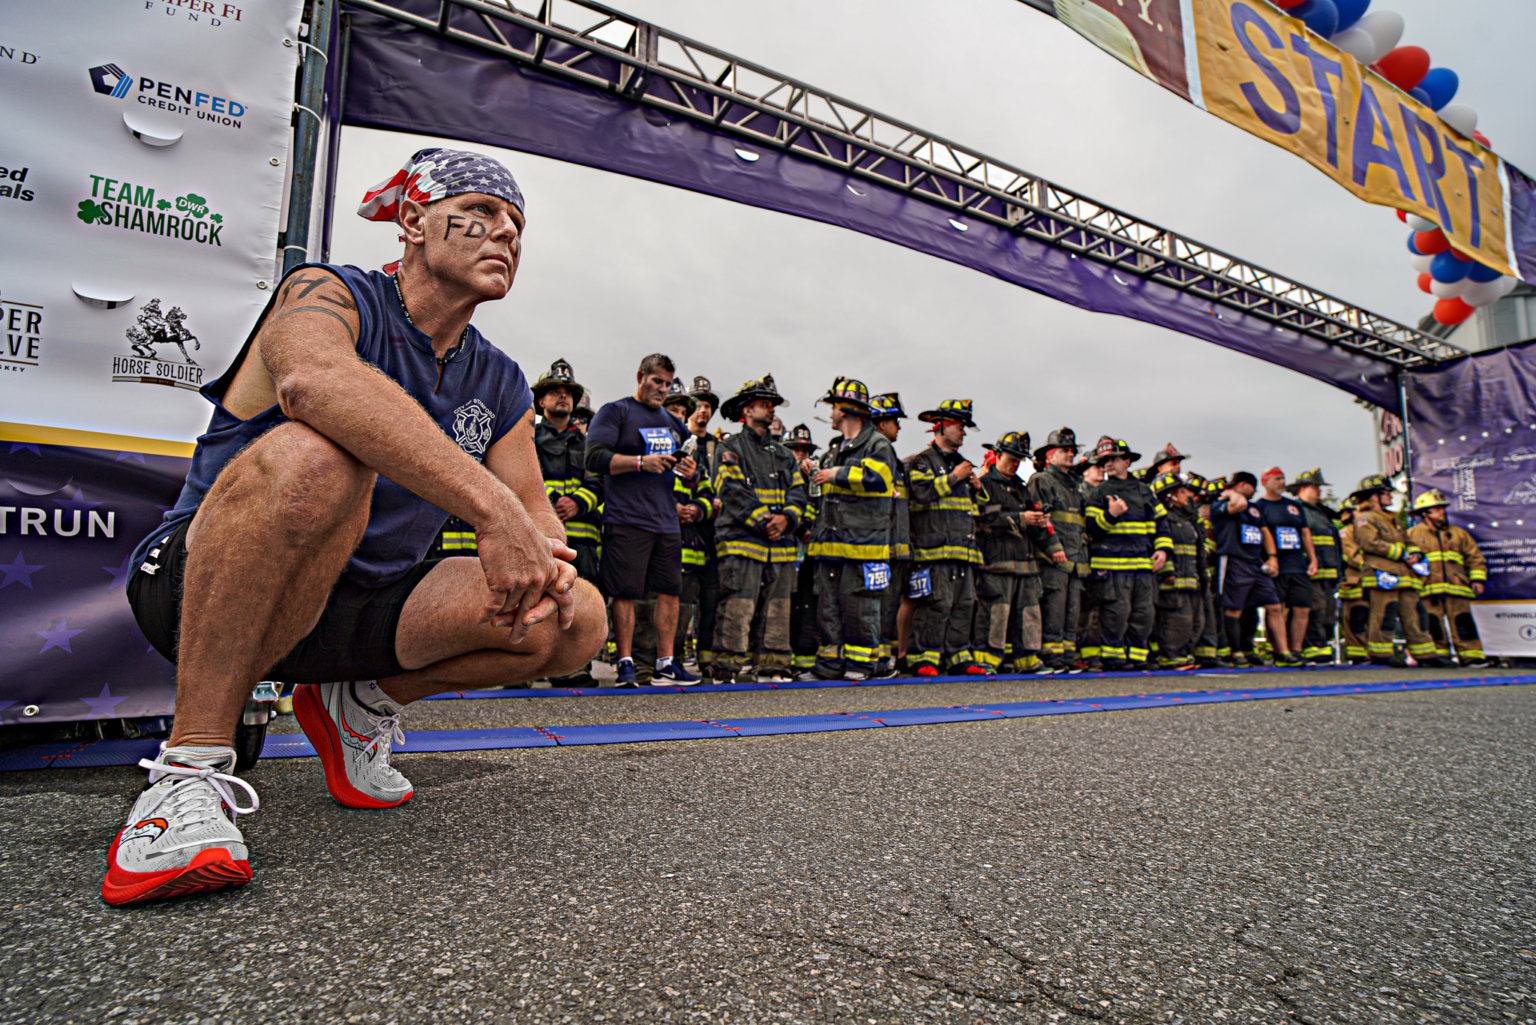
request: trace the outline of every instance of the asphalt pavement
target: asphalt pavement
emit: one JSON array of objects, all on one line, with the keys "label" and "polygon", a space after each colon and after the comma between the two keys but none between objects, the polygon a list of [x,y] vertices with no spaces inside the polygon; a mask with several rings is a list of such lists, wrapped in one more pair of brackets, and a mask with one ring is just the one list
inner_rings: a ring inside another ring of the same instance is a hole
[{"label": "asphalt pavement", "polygon": [[[397,756],[417,790],[410,804],[385,812],[348,812],[329,800],[314,759],[265,760],[249,774],[263,805],[243,822],[257,876],[241,890],[119,910],[99,900],[103,853],[144,776],[134,768],[0,773],[0,1022],[839,1022],[1536,1022],[1536,685],[1239,703],[723,740]],[[410,730],[805,714],[1230,686],[1254,687],[1389,678],[1392,673],[1314,673],[1180,679],[1058,679],[836,689],[423,702],[407,712]]]}]

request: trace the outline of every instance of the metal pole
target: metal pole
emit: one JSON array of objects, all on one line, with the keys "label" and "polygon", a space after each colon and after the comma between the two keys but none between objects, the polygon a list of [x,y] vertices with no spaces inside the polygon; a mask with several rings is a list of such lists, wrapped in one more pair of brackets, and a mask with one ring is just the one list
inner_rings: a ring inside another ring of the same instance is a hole
[{"label": "metal pole", "polygon": [[319,111],[323,101],[334,0],[310,0],[308,15],[309,40],[302,43],[302,72],[298,99],[295,104],[296,132],[288,207],[288,221],[282,251],[282,272],[285,276],[292,268],[307,260],[311,212],[315,183],[316,159],[321,120]]},{"label": "metal pole", "polygon": [[325,222],[322,231],[320,262],[329,263],[333,228],[341,130],[345,115],[351,43],[351,12],[344,12],[340,14],[339,67],[335,83],[334,104],[326,170],[326,199],[324,209]]},{"label": "metal pole", "polygon": [[1402,429],[1405,485],[1407,492],[1407,507],[1411,508],[1413,496],[1413,478],[1411,466],[1411,425],[1405,386],[1406,372],[1403,368],[1398,368],[1396,374]]}]

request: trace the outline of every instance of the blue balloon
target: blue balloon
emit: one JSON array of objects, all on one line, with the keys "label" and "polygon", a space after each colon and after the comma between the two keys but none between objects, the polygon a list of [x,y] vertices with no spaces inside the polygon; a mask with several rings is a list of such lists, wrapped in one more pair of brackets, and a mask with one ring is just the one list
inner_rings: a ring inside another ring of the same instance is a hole
[{"label": "blue balloon", "polygon": [[1458,259],[1450,250],[1435,255],[1432,261],[1429,272],[1434,280],[1444,283],[1455,282],[1467,277],[1472,263]]},{"label": "blue balloon", "polygon": [[1416,88],[1428,94],[1429,98],[1425,103],[1437,111],[1452,101],[1459,88],[1459,76],[1449,68],[1432,68]]},{"label": "blue balloon", "polygon": [[1339,19],[1336,31],[1343,31],[1353,26],[1363,17],[1370,5],[1371,0],[1334,0],[1339,14]]},{"label": "blue balloon", "polygon": [[1484,283],[1495,280],[1503,275],[1497,269],[1475,262],[1470,265],[1467,276],[1474,282]]},{"label": "blue balloon", "polygon": [[1309,29],[1326,40],[1338,31],[1339,19],[1339,10],[1333,0],[1309,0],[1303,6],[1307,9],[1305,14],[1301,13],[1301,7],[1291,9],[1290,14],[1294,16],[1300,16]]},{"label": "blue balloon", "polygon": [[1415,87],[1409,90],[1410,95],[1424,105],[1433,107],[1431,100],[1431,95],[1421,87]]}]

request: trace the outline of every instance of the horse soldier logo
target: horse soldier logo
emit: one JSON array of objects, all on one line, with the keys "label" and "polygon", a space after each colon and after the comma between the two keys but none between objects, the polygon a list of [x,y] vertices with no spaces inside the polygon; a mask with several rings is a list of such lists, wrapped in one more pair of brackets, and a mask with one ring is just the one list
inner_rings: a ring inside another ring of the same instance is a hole
[{"label": "horse soldier logo", "polygon": [[[186,326],[187,314],[178,306],[172,306],[168,312],[162,312],[160,298],[150,300],[141,307],[134,324],[125,332],[133,355],[112,357],[113,382],[154,384],[197,390],[202,384],[203,368],[188,354],[187,343],[191,342],[194,349],[200,349],[200,341]],[[161,357],[157,348],[174,344],[183,358],[180,362]]]},{"label": "horse soldier logo", "polygon": [[490,440],[496,415],[479,399],[473,399],[455,410],[453,425],[454,439],[465,452],[478,459],[484,455]]}]

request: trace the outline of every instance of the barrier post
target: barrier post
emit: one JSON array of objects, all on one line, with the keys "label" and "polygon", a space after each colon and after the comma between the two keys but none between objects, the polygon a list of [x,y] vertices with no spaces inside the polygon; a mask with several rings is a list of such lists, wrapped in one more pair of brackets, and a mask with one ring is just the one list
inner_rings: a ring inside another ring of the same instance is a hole
[{"label": "barrier post", "polygon": [[307,260],[312,202],[315,189],[315,171],[327,66],[328,62],[334,0],[309,0],[308,9],[309,41],[302,41],[302,68],[298,99],[295,103],[296,135],[293,156],[293,169],[288,200],[288,219],[282,251],[282,274],[286,275],[292,268]]}]

